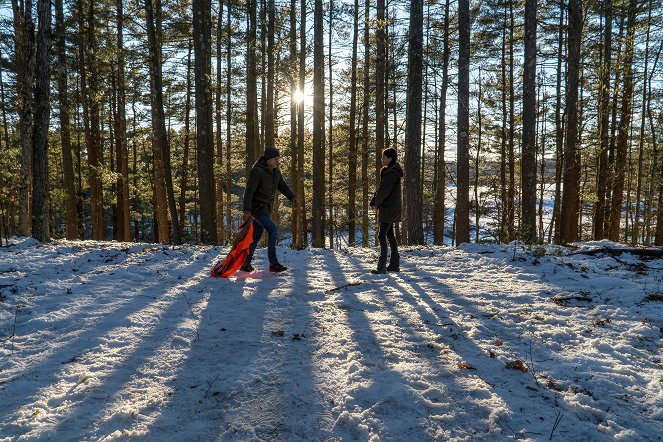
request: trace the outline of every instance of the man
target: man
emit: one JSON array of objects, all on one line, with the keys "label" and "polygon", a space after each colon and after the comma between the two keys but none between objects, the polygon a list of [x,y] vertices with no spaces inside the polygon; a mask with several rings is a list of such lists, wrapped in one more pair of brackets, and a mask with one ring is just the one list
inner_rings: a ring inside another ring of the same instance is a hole
[{"label": "man", "polygon": [[253,217],[253,242],[243,265],[240,269],[246,272],[251,272],[255,269],[251,264],[254,252],[264,230],[268,232],[268,256],[270,265],[269,270],[273,272],[282,272],[288,269],[279,263],[276,256],[276,244],[278,228],[269,216],[277,189],[282,193],[295,205],[296,201],[295,195],[285,182],[278,167],[280,155],[277,149],[273,147],[266,147],[263,156],[254,164],[248,178],[243,200],[244,222]]}]

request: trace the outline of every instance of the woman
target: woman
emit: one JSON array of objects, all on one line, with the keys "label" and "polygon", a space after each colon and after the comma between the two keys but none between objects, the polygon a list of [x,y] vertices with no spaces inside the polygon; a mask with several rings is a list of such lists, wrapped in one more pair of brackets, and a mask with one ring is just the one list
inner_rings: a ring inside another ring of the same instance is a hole
[{"label": "woman", "polygon": [[[376,274],[382,274],[388,271],[399,271],[399,255],[394,230],[394,223],[401,221],[402,208],[401,197],[401,179],[403,175],[403,171],[397,160],[397,153],[395,149],[389,148],[383,151],[382,160],[381,179],[380,184],[370,203],[373,210],[378,210],[380,223],[378,236],[381,250],[377,269],[370,272]],[[386,266],[388,250],[387,245],[387,239],[391,249],[390,264]]]}]

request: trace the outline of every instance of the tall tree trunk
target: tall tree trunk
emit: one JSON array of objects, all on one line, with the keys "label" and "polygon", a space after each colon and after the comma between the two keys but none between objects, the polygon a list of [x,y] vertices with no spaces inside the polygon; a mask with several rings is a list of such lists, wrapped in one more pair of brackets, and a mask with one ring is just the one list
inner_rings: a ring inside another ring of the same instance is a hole
[{"label": "tall tree trunk", "polygon": [[32,164],[33,100],[32,94],[34,79],[35,60],[34,23],[32,17],[32,0],[26,0],[20,4],[16,0],[12,0],[12,4],[14,24],[15,58],[19,125],[19,135],[21,150],[21,159],[19,189],[19,235],[28,237],[31,233],[31,216],[30,209],[32,178]]},{"label": "tall tree trunk", "polygon": [[222,73],[221,68],[221,46],[223,25],[222,21],[223,13],[223,0],[219,0],[219,8],[216,35],[216,92],[215,96],[216,100],[215,106],[216,116],[216,132],[215,137],[217,150],[216,161],[217,167],[215,171],[216,194],[215,198],[216,206],[216,212],[217,244],[223,244],[225,238],[224,221],[224,206],[223,202],[224,198],[223,187],[224,182],[222,169],[223,161],[223,156],[222,135],[221,131],[222,125],[222,102],[221,98],[222,94],[221,81],[221,77]]},{"label": "tall tree trunk", "polygon": [[179,219],[180,237],[184,238],[184,229],[186,221],[186,194],[188,186],[189,170],[190,142],[190,117],[192,89],[191,68],[191,61],[193,46],[193,41],[189,38],[188,45],[187,61],[186,88],[185,110],[184,125],[183,155],[180,178],[179,213]]},{"label": "tall tree trunk", "polygon": [[380,181],[380,171],[382,166],[381,159],[381,152],[385,147],[385,94],[386,48],[385,44],[386,40],[386,35],[385,30],[387,23],[385,20],[385,0],[377,0],[376,48],[376,63],[375,67],[376,89],[376,101],[375,105],[376,117],[376,127],[375,131],[376,141],[376,168],[375,183],[378,188]]},{"label": "tall tree trunk", "polygon": [[325,217],[325,203],[324,199],[325,193],[324,166],[325,160],[324,117],[324,76],[323,15],[322,0],[315,0],[314,19],[314,81],[313,128],[313,178],[312,219],[312,247],[324,247]]},{"label": "tall tree trunk", "polygon": [[[290,171],[290,178],[297,191],[297,185],[296,181],[297,173],[297,113],[299,104],[297,100],[304,95],[297,93],[297,77],[298,73],[297,62],[297,34],[296,11],[297,5],[296,0],[291,0],[289,15],[289,49],[288,72],[290,80],[290,135],[289,146],[291,158]],[[291,217],[292,246],[296,245],[300,235],[298,231],[299,208],[296,204],[292,206]]]},{"label": "tall tree trunk", "polygon": [[434,244],[439,245],[444,245],[445,212],[446,174],[445,152],[446,136],[446,115],[449,59],[449,18],[450,0],[446,0],[444,8],[443,31],[442,77],[442,82],[440,94],[439,139],[438,137],[436,172],[437,180],[435,190],[434,227]]},{"label": "tall tree trunk", "polygon": [[[638,151],[638,163],[635,205],[635,220],[633,226],[632,242],[635,243],[644,240],[644,233],[641,237],[640,227],[641,223],[641,207],[646,206],[646,202],[641,206],[642,190],[642,180],[643,176],[646,172],[644,169],[644,148],[646,112],[647,110],[647,90],[648,82],[643,80],[643,89],[640,131]],[[645,51],[644,55],[645,61],[643,78],[648,79],[648,69],[650,34],[652,11],[652,4],[651,0],[649,2],[647,24]]]},{"label": "tall tree trunk", "polygon": [[613,184],[611,206],[608,221],[609,227],[608,238],[613,241],[618,241],[619,239],[626,165],[627,159],[629,139],[629,133],[631,125],[633,92],[633,58],[637,8],[638,0],[630,0],[628,11],[628,20],[624,62],[624,79],[621,115],[616,145],[615,175]]},{"label": "tall tree trunk", "polygon": [[[9,139],[8,124],[5,101],[5,90],[2,67],[0,65],[0,111],[2,115],[2,127],[5,143],[5,149],[9,144]],[[13,235],[15,231],[15,226],[13,210],[14,204],[12,200],[10,200],[3,205],[5,236],[7,239],[9,235]]]},{"label": "tall tree trunk", "polygon": [[[537,123],[537,134],[536,138],[540,139],[539,172],[539,196],[537,212],[538,222],[538,243],[543,244],[545,237],[545,230],[543,217],[544,209],[544,198],[546,195],[546,164],[547,128],[547,121],[548,98],[544,91],[543,84],[543,76],[539,74],[537,87],[538,91],[537,96],[537,115],[542,116]],[[539,94],[543,94],[542,98]]]},{"label": "tall tree trunk", "polygon": [[618,124],[618,104],[620,100],[617,99],[622,88],[622,83],[623,70],[618,68],[622,65],[624,55],[622,49],[624,42],[624,32],[627,13],[621,13],[617,42],[617,51],[616,49],[617,58],[615,64],[614,85],[612,94],[613,98],[611,106],[611,117],[608,156],[608,176],[606,184],[606,205],[604,218],[605,222],[604,227],[604,236],[608,238],[610,227],[610,218],[612,199],[612,195],[615,177],[615,166],[617,145],[616,136]]},{"label": "tall tree trunk", "polygon": [[116,0],[117,18],[117,48],[118,52],[117,81],[117,117],[115,123],[115,132],[117,156],[117,171],[118,175],[117,184],[117,224],[118,232],[117,236],[120,241],[130,241],[131,237],[130,226],[129,191],[128,162],[128,153],[126,127],[127,127],[126,116],[126,106],[124,60],[123,25],[124,21],[123,0]]},{"label": "tall tree trunk", "polygon": [[364,52],[363,75],[362,138],[363,147],[362,154],[361,172],[362,192],[362,246],[367,247],[369,243],[368,239],[369,229],[369,219],[368,204],[369,200],[368,191],[368,124],[370,100],[370,85],[369,81],[370,53],[370,34],[369,30],[370,22],[370,0],[365,0],[364,19]]},{"label": "tall tree trunk", "polygon": [[74,176],[70,127],[70,116],[67,81],[67,60],[66,53],[64,16],[62,0],[55,0],[56,20],[56,29],[54,34],[56,41],[58,80],[58,93],[60,132],[62,151],[63,182],[65,194],[65,237],[70,240],[75,240],[79,239],[77,222],[76,191],[74,183]]},{"label": "tall tree trunk", "polygon": [[267,93],[265,111],[265,146],[274,146],[275,130],[274,97],[275,89],[275,75],[274,52],[276,51],[275,44],[275,4],[274,0],[268,0],[267,9],[268,16],[267,43]]},{"label": "tall tree trunk", "polygon": [[482,141],[482,110],[483,90],[481,76],[481,67],[478,68],[478,76],[477,115],[477,132],[478,138],[475,158],[474,185],[475,219],[475,241],[478,245],[480,241],[480,196],[479,189],[480,165]]},{"label": "tall tree trunk", "polygon": [[457,163],[457,197],[455,217],[455,233],[456,245],[470,241],[469,224],[469,79],[470,43],[469,0],[459,0],[459,48],[458,71],[458,84]]},{"label": "tall tree trunk", "polygon": [[226,35],[227,40],[226,49],[226,88],[227,92],[226,105],[226,192],[226,211],[228,240],[230,240],[230,235],[233,226],[232,219],[231,192],[231,182],[232,178],[231,169],[231,134],[232,112],[232,90],[231,86],[232,72],[232,6],[230,0],[227,3],[227,12]]},{"label": "tall tree trunk", "polygon": [[[137,137],[138,139],[137,130],[136,117],[137,113],[136,106],[136,97],[134,93],[132,97],[132,131],[134,135],[132,141],[132,152],[133,188],[133,200],[132,209],[134,214],[138,216],[139,211],[138,182],[138,158]],[[134,220],[134,241],[138,242],[140,239],[140,233],[141,231],[138,217]]]},{"label": "tall tree trunk", "polygon": [[507,227],[508,223],[509,206],[507,198],[507,180],[506,176],[507,160],[507,141],[508,137],[507,122],[508,118],[507,103],[507,77],[506,73],[507,61],[507,51],[508,7],[507,2],[504,2],[504,7],[502,25],[501,48],[501,109],[502,113],[501,118],[500,157],[500,198],[501,206],[499,238],[500,242],[509,242]]},{"label": "tall tree trunk", "polygon": [[96,27],[94,3],[92,0],[89,4],[87,19],[87,55],[86,59],[89,71],[89,83],[87,89],[87,99],[89,103],[89,116],[90,132],[88,148],[88,164],[90,171],[90,207],[92,227],[92,240],[105,240],[105,227],[102,171],[103,167],[103,156],[101,143],[100,114],[99,104],[103,96],[99,89],[97,57]]},{"label": "tall tree trunk", "polygon": [[523,86],[523,105],[522,116],[523,120],[522,149],[521,180],[521,208],[522,212],[521,219],[521,231],[525,242],[531,244],[537,242],[536,227],[536,192],[532,191],[536,188],[537,181],[536,176],[536,55],[536,0],[525,0],[525,44]]},{"label": "tall tree trunk", "polygon": [[246,125],[246,172],[247,180],[250,171],[253,165],[259,156],[259,137],[257,119],[257,81],[256,52],[257,48],[256,41],[257,29],[256,31],[257,11],[256,0],[247,0],[247,13],[248,23],[247,46],[247,86],[246,90],[247,96]]},{"label": "tall tree trunk", "polygon": [[[298,236],[296,246],[300,248],[306,247],[308,241],[304,181],[304,153],[305,147],[304,142],[305,138],[304,101],[302,100],[298,110],[298,129],[297,152],[297,189],[296,193],[298,197],[297,201],[299,206],[299,221]],[[306,0],[301,0],[300,7],[300,16],[301,20],[300,27],[299,75],[299,89],[304,97],[305,86],[306,64],[306,50],[307,46],[306,35],[306,17],[307,13],[306,6]]]},{"label": "tall tree trunk", "polygon": [[663,169],[659,169],[659,162],[663,164],[660,160],[657,142],[657,137],[656,126],[652,109],[652,89],[651,82],[657,66],[661,52],[663,52],[663,42],[662,40],[657,51],[653,67],[648,80],[647,113],[650,127],[652,150],[652,160],[650,172],[651,179],[650,180],[647,217],[646,221],[647,229],[647,243],[651,244],[652,230],[654,233],[655,242],[659,238],[663,244],[663,236],[659,235],[659,228],[661,229],[660,233],[663,234],[663,204],[660,203],[663,201],[663,195],[659,194],[658,203],[658,214],[656,223],[654,226],[652,220],[655,214],[653,200],[658,186],[663,192]]},{"label": "tall tree trunk", "polygon": [[408,244],[423,244],[422,213],[421,177],[420,173],[421,163],[421,147],[422,95],[423,55],[423,0],[413,0],[410,6],[410,18],[408,58],[407,112],[406,133],[406,154],[404,188],[406,193],[404,199],[408,201],[407,222],[407,228]]},{"label": "tall tree trunk", "polygon": [[603,57],[600,74],[599,111],[599,128],[600,148],[598,161],[599,165],[597,180],[597,200],[594,209],[594,240],[601,240],[605,235],[604,229],[606,204],[606,189],[609,171],[608,156],[610,133],[609,135],[610,109],[609,103],[610,97],[610,83],[612,48],[612,0],[605,0],[604,8],[605,20],[605,27],[603,33]]},{"label": "tall tree trunk", "polygon": [[565,24],[564,15],[566,7],[564,0],[560,2],[560,14],[558,30],[557,66],[556,85],[555,126],[555,143],[556,147],[555,152],[556,163],[555,170],[555,188],[552,219],[552,223],[549,235],[549,242],[551,234],[554,243],[560,243],[560,224],[561,202],[561,187],[563,171],[563,160],[564,156],[563,145],[564,134],[561,87],[562,79],[562,63],[564,56],[564,35]]},{"label": "tall tree trunk", "polygon": [[[267,82],[267,25],[266,10],[267,12],[266,0],[260,0],[260,56],[260,78],[261,94],[259,98],[260,108],[259,116],[260,134],[258,145],[263,147],[266,146],[265,141],[266,110]],[[266,245],[266,238],[263,236],[263,244]],[[274,212],[275,207],[272,207],[272,211]]]},{"label": "tall tree trunk", "polygon": [[348,171],[348,246],[356,246],[356,213],[357,161],[356,111],[357,95],[357,71],[358,49],[359,21],[359,0],[354,0],[353,28],[353,43],[351,69],[351,97],[349,115],[349,148]]},{"label": "tall tree trunk", "polygon": [[33,161],[33,184],[32,217],[33,237],[41,242],[49,242],[50,234],[48,150],[48,132],[50,116],[50,92],[51,38],[51,5],[50,0],[38,0],[38,22],[36,71],[34,132],[33,139],[34,146]]},{"label": "tall tree trunk", "polygon": [[214,155],[212,112],[211,70],[211,0],[194,0],[193,5],[194,70],[195,92],[196,128],[197,169],[200,209],[201,242],[205,244],[212,244],[217,241],[216,220],[215,216]]},{"label": "tall tree trunk", "polygon": [[169,243],[169,236],[167,208],[167,199],[164,152],[163,145],[168,142],[165,124],[163,101],[163,91],[161,71],[160,43],[157,37],[157,28],[155,24],[155,12],[153,7],[152,0],[145,0],[149,56],[152,121],[153,138],[152,139],[154,171],[155,214],[157,226],[158,242]]},{"label": "tall tree trunk", "polygon": [[563,243],[573,242],[578,239],[580,172],[581,168],[578,144],[578,98],[581,42],[583,17],[582,0],[569,0],[569,18],[567,82],[566,112],[567,125],[564,158],[564,165],[563,190],[560,220],[560,238]]},{"label": "tall tree trunk", "polygon": [[515,239],[515,141],[515,65],[514,60],[515,44],[515,37],[514,0],[509,0],[509,49],[508,53],[509,57],[509,119],[508,142],[508,176],[507,201],[507,229],[509,241]]},{"label": "tall tree trunk", "polygon": [[333,194],[333,167],[334,163],[333,158],[333,95],[334,91],[333,86],[333,70],[332,47],[333,16],[334,12],[334,7],[333,0],[330,0],[329,7],[329,22],[328,43],[329,51],[328,55],[329,65],[329,142],[328,144],[329,148],[327,156],[328,158],[328,186],[327,190],[328,198],[329,228],[329,245],[330,249],[334,249],[334,217]]}]

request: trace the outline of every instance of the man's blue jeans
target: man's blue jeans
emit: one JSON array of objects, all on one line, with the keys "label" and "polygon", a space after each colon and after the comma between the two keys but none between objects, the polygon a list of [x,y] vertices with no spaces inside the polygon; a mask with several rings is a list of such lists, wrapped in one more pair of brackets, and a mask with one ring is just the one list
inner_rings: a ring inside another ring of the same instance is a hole
[{"label": "man's blue jeans", "polygon": [[278,232],[278,228],[268,215],[257,215],[253,217],[253,242],[250,248],[249,254],[244,262],[250,264],[256,247],[262,236],[264,230],[266,230],[268,234],[268,257],[270,265],[278,263],[276,255],[276,244]]}]

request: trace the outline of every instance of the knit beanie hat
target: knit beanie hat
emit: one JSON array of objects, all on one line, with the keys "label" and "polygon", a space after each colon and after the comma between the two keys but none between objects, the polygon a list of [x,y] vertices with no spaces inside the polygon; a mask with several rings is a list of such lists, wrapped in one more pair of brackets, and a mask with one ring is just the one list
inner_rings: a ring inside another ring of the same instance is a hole
[{"label": "knit beanie hat", "polygon": [[264,156],[265,160],[269,160],[273,158],[280,157],[280,153],[279,152],[276,148],[272,147],[266,147],[264,151]]}]

